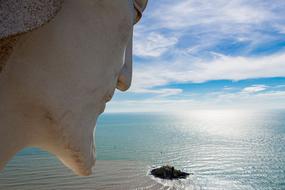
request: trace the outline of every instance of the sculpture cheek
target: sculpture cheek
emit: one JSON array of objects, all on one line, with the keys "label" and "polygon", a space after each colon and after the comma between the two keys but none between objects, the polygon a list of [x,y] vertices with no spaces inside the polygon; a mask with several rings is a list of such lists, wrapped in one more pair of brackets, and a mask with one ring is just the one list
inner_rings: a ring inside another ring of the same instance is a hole
[{"label": "sculpture cheek", "polygon": [[120,35],[119,38],[121,43],[126,43],[128,41],[130,34],[132,31],[132,21],[130,15],[126,16],[125,16],[122,20],[118,27],[118,34]]}]

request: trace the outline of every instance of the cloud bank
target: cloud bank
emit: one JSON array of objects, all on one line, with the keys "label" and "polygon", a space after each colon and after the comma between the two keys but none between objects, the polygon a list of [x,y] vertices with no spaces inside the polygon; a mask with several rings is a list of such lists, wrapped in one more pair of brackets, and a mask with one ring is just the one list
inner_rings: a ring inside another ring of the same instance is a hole
[{"label": "cloud bank", "polygon": [[[249,107],[285,107],[284,89],[284,80],[278,82],[277,77],[285,78],[285,1],[245,0],[213,0],[157,0],[149,1],[149,5],[142,20],[135,30],[134,41],[134,71],[132,87],[127,94],[119,94],[113,105],[118,108],[120,104],[124,104],[126,109],[139,110],[143,109],[155,110],[156,106],[168,110],[177,108],[186,109],[206,107],[222,107],[226,105],[230,107],[238,107],[242,106]],[[215,88],[210,85],[201,92],[192,88],[192,91],[186,90],[188,86],[198,85],[203,86],[212,81],[235,81],[252,80],[247,86],[238,86],[239,82],[233,83],[229,86],[224,88]],[[128,101],[123,96],[133,99]],[[264,79],[260,84],[259,79]]]}]

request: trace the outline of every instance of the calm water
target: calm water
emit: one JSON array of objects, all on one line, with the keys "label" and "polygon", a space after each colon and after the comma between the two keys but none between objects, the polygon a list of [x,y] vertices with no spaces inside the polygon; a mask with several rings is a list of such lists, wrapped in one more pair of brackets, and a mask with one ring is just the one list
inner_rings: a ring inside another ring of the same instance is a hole
[{"label": "calm water", "polygon": [[[58,190],[65,189],[157,189],[229,189],[285,190],[285,111],[229,111],[198,111],[180,114],[105,114],[99,119],[96,131],[97,161],[95,175],[85,178],[75,176],[52,156],[45,152],[35,149],[26,149],[19,153],[9,164],[5,171],[0,173],[0,190],[25,189],[54,189]],[[169,164],[194,174],[188,180],[169,182],[154,179],[147,175],[150,167]]]}]

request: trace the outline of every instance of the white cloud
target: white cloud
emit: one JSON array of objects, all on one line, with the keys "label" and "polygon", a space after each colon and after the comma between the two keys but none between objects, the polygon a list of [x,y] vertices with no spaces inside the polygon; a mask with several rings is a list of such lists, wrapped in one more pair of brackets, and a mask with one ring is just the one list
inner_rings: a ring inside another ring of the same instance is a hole
[{"label": "white cloud", "polygon": [[244,94],[246,93],[239,93],[241,92],[233,93],[218,92],[214,94],[205,94],[203,99],[199,98],[189,98],[181,99],[183,98],[172,100],[174,99],[166,99],[162,97],[142,100],[135,100],[113,101],[109,103],[106,112],[129,112],[130,110],[134,112],[171,112],[189,111],[199,109],[244,109],[248,110],[263,109],[285,109],[285,91],[265,91],[267,92]]},{"label": "white cloud", "polygon": [[181,89],[174,88],[170,88],[154,89],[149,89],[141,88],[134,91],[137,93],[141,93],[156,94],[160,96],[161,97],[171,96],[174,95],[180,94],[184,91]]},{"label": "white cloud", "polygon": [[182,29],[187,28],[192,26],[203,25],[209,25],[217,27],[216,24],[222,24],[226,26],[226,24],[256,24],[264,22],[273,17],[270,6],[261,1],[252,1],[250,2],[242,0],[234,0],[230,1],[224,0],[218,0],[214,1],[210,0],[199,1],[195,0],[179,0],[174,3],[164,3],[157,9],[153,12],[151,16],[156,19],[159,24],[159,27],[163,27],[173,29]]},{"label": "white cloud", "polygon": [[176,100],[158,99],[148,99],[146,100],[133,100],[117,101],[113,101],[109,103],[107,107],[106,112],[129,112],[130,110],[133,112],[168,112],[182,110],[193,107],[193,105],[199,105],[201,104],[193,100],[185,99]]},{"label": "white cloud", "polygon": [[242,92],[232,93],[220,93],[216,98],[219,103],[230,107],[251,108],[253,109],[258,108],[264,108],[268,109],[273,108],[271,109],[278,108],[285,108],[285,91],[260,91],[260,93],[243,93],[243,90]]},{"label": "white cloud", "polygon": [[[154,57],[158,57],[167,52],[171,53],[177,43],[190,39],[187,50],[188,49],[189,53],[193,52],[199,55],[199,51],[206,51],[222,43],[224,39],[233,42],[242,43],[246,43],[249,51],[261,45],[269,42],[273,40],[278,40],[280,38],[269,33],[273,31],[284,33],[285,2],[279,1],[273,3],[269,1],[257,0],[248,1],[244,0],[214,0],[216,1],[208,0],[201,1],[197,0],[159,0],[155,1],[150,1],[148,8],[141,23],[136,27],[135,36],[135,54],[139,56]],[[167,31],[167,36],[162,35],[162,31]]]},{"label": "white cloud", "polygon": [[265,85],[253,85],[248,87],[247,87],[242,90],[242,93],[255,93],[263,91],[267,89],[269,87]]},{"label": "white cloud", "polygon": [[[133,81],[130,91],[137,94],[141,100],[112,102],[113,108],[119,111],[127,110],[140,111],[145,108],[145,111],[160,110],[204,108],[224,106],[249,107],[268,105],[267,107],[285,106],[285,93],[283,87],[277,88],[261,85],[249,86],[236,93],[230,93],[238,89],[233,86],[224,88],[223,92],[205,93],[205,97],[195,99],[191,96],[187,97],[186,92],[176,87],[172,89],[168,84],[193,83],[201,83],[213,80],[239,80],[272,77],[285,77],[285,53],[282,49],[269,51],[272,44],[283,39],[280,34],[284,33],[285,1],[274,1],[254,0],[250,1],[242,0],[202,0],[155,0],[150,2],[141,23],[136,26],[134,46],[134,54],[142,59],[135,59]],[[148,100],[142,97],[148,95],[156,97]],[[266,55],[261,52],[265,48]],[[253,53],[259,52],[259,56]],[[270,54],[267,52],[276,52]],[[169,99],[176,98],[176,100]]]},{"label": "white cloud", "polygon": [[273,54],[268,56],[254,57],[231,56],[219,55],[211,60],[191,60],[184,57],[178,58],[174,61],[143,64],[135,66],[134,71],[134,77],[131,90],[135,92],[141,89],[150,89],[154,87],[166,85],[170,83],[185,83],[189,82],[194,83],[200,83],[212,80],[239,80],[272,77],[285,77],[285,52],[283,53]]},{"label": "white cloud", "polygon": [[176,44],[178,40],[176,37],[167,37],[159,33],[153,32],[152,32],[148,34],[140,34],[136,33],[135,36],[134,50],[134,54],[138,56],[144,56],[149,57],[147,56],[154,57],[158,57],[160,56]]},{"label": "white cloud", "polygon": [[277,24],[275,25],[276,29],[280,32],[278,33],[285,34],[285,23],[284,25],[280,24]]}]

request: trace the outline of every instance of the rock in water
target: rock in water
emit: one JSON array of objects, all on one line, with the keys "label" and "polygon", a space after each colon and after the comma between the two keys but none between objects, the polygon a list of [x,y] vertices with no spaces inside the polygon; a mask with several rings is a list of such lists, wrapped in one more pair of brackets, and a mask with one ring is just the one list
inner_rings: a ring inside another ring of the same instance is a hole
[{"label": "rock in water", "polygon": [[152,169],[151,171],[151,175],[152,175],[159,178],[164,179],[171,179],[169,180],[178,179],[184,179],[191,174],[185,172],[179,171],[181,170],[176,170],[174,167],[170,166],[166,165],[168,166],[163,166],[159,168]]}]

